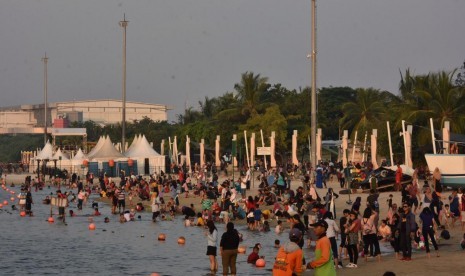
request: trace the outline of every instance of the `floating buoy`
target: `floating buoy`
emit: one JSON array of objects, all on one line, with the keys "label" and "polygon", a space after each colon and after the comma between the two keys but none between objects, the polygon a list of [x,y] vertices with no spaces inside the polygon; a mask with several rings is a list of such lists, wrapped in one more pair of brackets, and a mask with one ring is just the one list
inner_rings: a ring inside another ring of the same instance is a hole
[{"label": "floating buoy", "polygon": [[12,197],[9,199],[13,202],[16,200],[14,199],[16,198]]},{"label": "floating buoy", "polygon": [[3,200],[3,205],[8,205],[8,201],[6,199],[4,202]]},{"label": "floating buoy", "polygon": [[25,211],[21,211],[20,214],[21,218],[22,217],[26,216],[26,212]]},{"label": "floating buoy", "polygon": [[257,266],[255,267],[265,267],[266,263],[265,260],[260,258],[260,259],[257,260],[255,265]]},{"label": "floating buoy", "polygon": [[0,208],[4,207],[2,206],[4,205],[0,203]]},{"label": "floating buoy", "polygon": [[238,253],[243,254],[247,253],[246,252],[246,247],[244,246],[239,246],[238,249]]},{"label": "floating buoy", "polygon": [[182,236],[178,238],[178,244],[183,245],[185,244],[185,238]]},{"label": "floating buoy", "polygon": [[48,220],[49,223],[54,223],[54,218],[53,217],[49,217]]},{"label": "floating buoy", "polygon": [[14,194],[15,194],[15,191],[12,191],[9,193]]},{"label": "floating buoy", "polygon": [[151,276],[160,276],[160,274],[153,272],[155,273],[151,273]]},{"label": "floating buoy", "polygon": [[166,235],[162,233],[158,235],[158,240],[161,241],[165,241],[166,237]]},{"label": "floating buoy", "polygon": [[95,224],[94,223],[90,223],[88,227],[90,231],[91,230],[95,230],[96,228]]}]

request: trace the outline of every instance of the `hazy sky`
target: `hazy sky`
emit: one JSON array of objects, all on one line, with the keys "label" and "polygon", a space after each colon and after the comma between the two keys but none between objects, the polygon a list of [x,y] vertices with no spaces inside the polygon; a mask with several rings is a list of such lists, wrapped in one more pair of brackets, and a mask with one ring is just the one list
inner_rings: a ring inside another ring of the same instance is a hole
[{"label": "hazy sky", "polygon": [[[233,90],[234,84],[240,81],[241,72],[252,71],[268,77],[271,84],[280,83],[288,89],[310,86],[311,64],[306,55],[311,52],[310,38],[311,28],[311,0],[140,0],[134,1],[90,0],[0,0],[0,106],[43,103],[43,65],[41,59],[46,51],[49,57],[48,72],[48,98],[50,102],[110,98],[120,99],[122,88],[122,30],[118,24],[125,12],[129,24],[127,30],[127,100],[164,104],[176,107],[169,115],[171,121],[184,109],[185,103],[197,109],[199,100],[218,96]],[[399,73],[409,67],[416,75],[441,70],[452,70],[460,66],[465,59],[465,0],[317,0],[318,86],[372,87],[396,93],[400,78]]]}]

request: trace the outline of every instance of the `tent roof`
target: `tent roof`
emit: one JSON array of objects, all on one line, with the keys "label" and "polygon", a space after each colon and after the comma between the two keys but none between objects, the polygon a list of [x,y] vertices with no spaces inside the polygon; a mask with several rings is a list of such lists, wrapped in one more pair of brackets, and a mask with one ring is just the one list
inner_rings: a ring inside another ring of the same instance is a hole
[{"label": "tent roof", "polygon": [[112,143],[111,138],[107,137],[97,151],[91,156],[90,157],[90,153],[88,157],[91,160],[97,161],[102,160],[116,159],[120,158],[124,158],[124,156],[118,151],[116,149]]},{"label": "tent roof", "polygon": [[61,160],[69,160],[69,157],[60,150],[62,149],[58,149],[56,153],[55,154],[52,159],[56,160],[60,160],[60,156],[61,158]]},{"label": "tent roof", "polygon": [[71,159],[73,160],[77,160],[78,161],[83,160],[87,158],[84,153],[83,153],[81,149],[79,149],[75,156]]},{"label": "tent roof", "polygon": [[101,136],[98,141],[96,145],[94,147],[88,154],[88,158],[92,158],[93,154],[94,156],[95,154],[101,147],[105,141],[106,137],[102,136]]},{"label": "tent roof", "polygon": [[132,142],[130,147],[126,150],[125,154],[127,157],[129,153],[130,156],[134,150],[137,146],[137,145],[140,141],[142,139],[142,135],[137,135],[136,133],[136,135]]},{"label": "tent roof", "polygon": [[46,144],[44,147],[38,154],[35,158],[35,160],[42,160],[49,159],[49,160],[53,159],[53,148],[49,141],[48,140]]},{"label": "tent roof", "polygon": [[127,151],[125,154],[126,157],[136,158],[141,157],[149,158],[150,157],[159,156],[161,155],[152,148],[144,135],[144,136],[140,137],[139,141],[137,143],[131,151]]}]

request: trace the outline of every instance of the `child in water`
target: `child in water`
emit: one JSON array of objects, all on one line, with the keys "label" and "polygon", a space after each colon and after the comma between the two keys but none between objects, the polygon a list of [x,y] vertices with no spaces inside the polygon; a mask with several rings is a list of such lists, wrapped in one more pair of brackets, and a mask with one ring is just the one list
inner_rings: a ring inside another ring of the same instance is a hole
[{"label": "child in water", "polygon": [[275,228],[275,233],[277,234],[281,234],[283,231],[282,221],[280,219],[279,221],[278,219],[277,224]]},{"label": "child in water", "polygon": [[189,227],[192,226],[192,223],[188,215],[187,216],[186,214],[184,223],[185,227]]},{"label": "child in water", "polygon": [[268,221],[266,219],[263,224],[262,231],[267,232],[271,231],[270,230],[270,226]]},{"label": "child in water", "polygon": [[248,257],[247,262],[248,263],[250,263],[255,264],[258,259],[260,258],[259,253],[260,248],[258,246],[254,246],[253,251]]}]

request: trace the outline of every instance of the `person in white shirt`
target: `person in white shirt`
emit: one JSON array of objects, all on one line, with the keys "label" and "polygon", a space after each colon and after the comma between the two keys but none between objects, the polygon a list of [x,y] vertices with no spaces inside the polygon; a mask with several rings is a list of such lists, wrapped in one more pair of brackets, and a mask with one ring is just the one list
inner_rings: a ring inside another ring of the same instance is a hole
[{"label": "person in white shirt", "polygon": [[343,268],[341,267],[343,266],[338,263],[338,248],[336,238],[340,231],[340,229],[336,222],[333,220],[333,216],[332,212],[326,212],[323,219],[328,223],[328,227],[326,231],[326,235],[329,239],[331,244],[331,248],[333,253],[333,257],[336,268]]},{"label": "person in white shirt", "polygon": [[212,220],[208,220],[207,223],[208,231],[205,233],[207,237],[207,255],[209,256],[210,264],[210,269],[213,275],[218,269],[218,264],[216,259],[217,251],[217,242],[218,232]]},{"label": "person in white shirt", "polygon": [[247,168],[246,175],[245,174],[246,185],[246,189],[249,190],[250,190],[251,173],[251,169],[249,168]]}]

